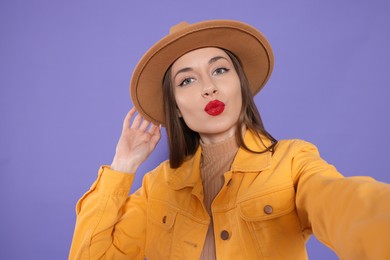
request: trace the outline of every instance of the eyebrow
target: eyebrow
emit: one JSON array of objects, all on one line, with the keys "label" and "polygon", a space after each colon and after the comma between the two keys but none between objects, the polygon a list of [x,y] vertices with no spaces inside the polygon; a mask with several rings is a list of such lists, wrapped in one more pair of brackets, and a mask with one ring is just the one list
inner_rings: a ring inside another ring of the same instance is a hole
[{"label": "eyebrow", "polygon": [[[209,66],[210,65],[221,59],[223,59],[227,60],[228,59],[222,56],[216,56],[212,58],[208,61]],[[186,67],[184,68],[183,68],[177,71],[174,76],[173,79],[175,79],[178,74],[194,70],[190,67]]]}]

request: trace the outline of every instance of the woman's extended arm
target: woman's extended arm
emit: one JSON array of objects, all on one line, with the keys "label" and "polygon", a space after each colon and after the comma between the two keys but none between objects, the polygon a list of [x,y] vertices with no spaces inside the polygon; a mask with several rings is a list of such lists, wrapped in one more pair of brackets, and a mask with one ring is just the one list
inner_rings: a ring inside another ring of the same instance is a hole
[{"label": "woman's extended arm", "polygon": [[305,142],[296,154],[293,164],[293,170],[298,178],[296,203],[297,211],[303,225],[312,230],[315,236],[322,242],[334,250],[341,259],[390,259],[390,251],[388,239],[390,231],[390,185],[376,181],[369,177],[352,177],[344,178],[339,176],[336,169],[321,159],[316,148],[312,145]]}]

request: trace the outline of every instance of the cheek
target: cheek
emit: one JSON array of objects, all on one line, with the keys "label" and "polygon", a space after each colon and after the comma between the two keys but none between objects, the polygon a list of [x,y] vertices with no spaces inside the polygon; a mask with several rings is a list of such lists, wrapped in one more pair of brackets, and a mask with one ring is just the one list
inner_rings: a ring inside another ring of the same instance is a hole
[{"label": "cheek", "polygon": [[185,109],[186,101],[186,97],[182,94],[175,94],[175,100],[177,105],[179,109],[179,110],[183,110]]},{"label": "cheek", "polygon": [[193,110],[196,102],[195,98],[195,94],[190,91],[187,89],[185,90],[177,90],[175,93],[175,100],[178,107],[180,111],[184,111]]},{"label": "cheek", "polygon": [[233,108],[232,114],[233,112],[233,118],[234,116],[237,121],[238,119],[242,109],[242,102],[241,93],[237,93],[236,97],[233,102],[234,103],[232,108]]},{"label": "cheek", "polygon": [[[186,122],[186,119],[187,119],[189,114],[193,113],[193,107],[190,101],[185,98],[184,99],[181,95],[180,97],[177,97],[176,100],[178,116],[183,118]],[[188,123],[188,122],[185,123],[189,124]]]},{"label": "cheek", "polygon": [[182,118],[187,126],[194,131],[198,131],[197,127],[201,124],[202,121],[199,107],[199,103],[194,96],[195,95],[188,95],[188,93],[182,94],[184,93],[180,93],[175,96],[177,106],[179,111],[178,112],[179,116],[182,117]]},{"label": "cheek", "polygon": [[233,100],[235,104],[240,106],[241,108],[242,103],[242,99],[241,86],[239,81],[237,77],[237,79],[236,82],[233,88],[231,88],[230,96],[233,97]]}]

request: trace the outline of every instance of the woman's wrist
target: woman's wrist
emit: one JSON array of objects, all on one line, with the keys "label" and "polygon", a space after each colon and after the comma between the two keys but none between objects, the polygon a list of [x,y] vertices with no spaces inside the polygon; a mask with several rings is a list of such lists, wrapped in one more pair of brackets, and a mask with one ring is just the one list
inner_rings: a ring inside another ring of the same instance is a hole
[{"label": "woman's wrist", "polygon": [[116,160],[114,159],[110,167],[112,170],[116,171],[131,174],[129,173],[134,173],[137,171],[138,167],[139,166],[130,161],[125,160],[127,161]]}]

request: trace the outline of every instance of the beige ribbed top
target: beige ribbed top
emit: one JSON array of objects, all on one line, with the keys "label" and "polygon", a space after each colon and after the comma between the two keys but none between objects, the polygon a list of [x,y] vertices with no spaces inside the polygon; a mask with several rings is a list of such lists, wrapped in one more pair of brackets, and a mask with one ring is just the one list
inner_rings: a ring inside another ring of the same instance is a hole
[{"label": "beige ribbed top", "polygon": [[214,234],[211,207],[212,202],[221,189],[224,183],[224,173],[231,169],[230,168],[238,148],[235,138],[234,136],[220,143],[214,144],[205,144],[201,142],[202,152],[202,156],[200,168],[200,172],[204,191],[204,202],[207,210],[211,218],[211,220],[200,260],[211,260],[216,259],[215,238]]}]

